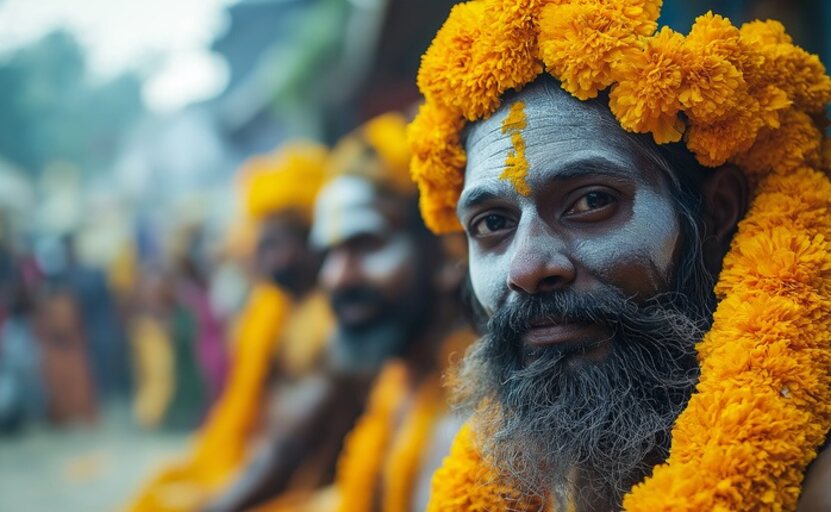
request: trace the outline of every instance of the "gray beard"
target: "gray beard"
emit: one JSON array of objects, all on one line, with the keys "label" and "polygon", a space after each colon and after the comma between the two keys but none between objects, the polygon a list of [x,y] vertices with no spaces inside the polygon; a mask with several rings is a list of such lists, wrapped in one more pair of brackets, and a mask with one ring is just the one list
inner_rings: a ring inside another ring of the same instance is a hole
[{"label": "gray beard", "polygon": [[[623,495],[667,456],[672,426],[689,399],[698,378],[698,367],[694,347],[709,325],[709,316],[678,304],[677,298],[659,297],[640,305],[611,290],[593,297],[538,297],[502,308],[489,322],[488,334],[470,350],[460,368],[455,391],[456,406],[471,418],[481,452],[510,484],[529,494],[566,497],[580,508],[606,510],[619,509]],[[530,354],[524,353],[519,337],[534,316],[563,316],[606,325],[615,332],[610,353],[604,361],[571,363],[578,349],[552,346]]]}]

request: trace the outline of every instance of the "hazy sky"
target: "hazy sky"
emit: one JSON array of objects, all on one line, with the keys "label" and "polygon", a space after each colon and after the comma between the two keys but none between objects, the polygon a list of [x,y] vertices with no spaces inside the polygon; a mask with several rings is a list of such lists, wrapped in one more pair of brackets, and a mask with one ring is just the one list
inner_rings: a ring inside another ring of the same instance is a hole
[{"label": "hazy sky", "polygon": [[88,52],[88,64],[94,77],[105,79],[125,70],[138,69],[146,70],[151,57],[161,57],[161,66],[151,69],[143,90],[144,101],[154,110],[169,111],[192,101],[209,97],[220,91],[228,77],[223,61],[208,51],[208,46],[215,35],[223,29],[225,20],[221,9],[235,0],[0,0],[0,52],[4,53],[34,40],[55,28],[64,27],[72,31]]}]

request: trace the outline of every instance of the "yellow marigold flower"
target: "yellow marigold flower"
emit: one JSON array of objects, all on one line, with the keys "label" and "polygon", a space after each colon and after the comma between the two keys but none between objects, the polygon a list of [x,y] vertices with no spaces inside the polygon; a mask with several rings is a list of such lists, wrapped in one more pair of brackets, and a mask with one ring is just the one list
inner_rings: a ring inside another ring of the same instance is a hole
[{"label": "yellow marigold flower", "polygon": [[[477,511],[500,512],[529,512],[543,510],[542,504],[537,500],[528,499],[515,489],[499,483],[500,476],[491,466],[484,462],[475,444],[475,436],[469,425],[465,425],[456,436],[450,454],[441,468],[433,474],[431,494],[441,496],[441,500],[431,500],[426,512],[466,512]],[[469,489],[483,488],[484,492],[470,494]]]},{"label": "yellow marigold flower", "polygon": [[536,57],[537,53],[533,1],[484,0],[457,5],[451,11],[450,15],[423,57],[418,79],[419,87],[426,97],[443,103],[472,121],[491,114],[499,107],[502,93],[530,82],[543,70]]},{"label": "yellow marigold flower", "polygon": [[599,91],[609,86],[614,80],[613,69],[622,60],[640,51],[640,39],[653,33],[656,27],[657,11],[660,2],[642,2],[642,6],[634,5],[625,6],[623,2],[591,3],[547,4],[541,11],[539,25],[539,40],[540,56],[551,74],[561,81],[563,88],[581,100],[596,97]]},{"label": "yellow marigold flower", "polygon": [[761,130],[756,141],[748,151],[732,160],[749,174],[759,174],[775,170],[782,172],[790,171],[805,165],[818,166],[821,161],[822,134],[808,115],[798,110],[789,109],[782,114],[780,127],[775,129],[765,129]]},{"label": "yellow marigold flower", "polygon": [[766,59],[762,70],[765,82],[774,84],[786,92],[797,107],[809,113],[822,112],[831,100],[831,78],[827,74],[824,66],[816,55],[811,54],[793,44],[781,23],[770,20],[752,22],[742,26],[741,31],[742,38],[752,44]]},{"label": "yellow marigold flower", "polygon": [[432,103],[428,102],[421,106],[417,115],[408,128],[408,138],[413,156],[410,169],[413,180],[418,184],[423,217],[428,227],[438,233],[458,231],[460,227],[455,214],[455,206],[462,188],[463,172],[466,162],[466,156],[458,138],[465,120]]},{"label": "yellow marigold flower", "polygon": [[792,38],[788,35],[784,26],[781,22],[774,20],[757,20],[743,24],[740,30],[741,36],[748,41],[766,46],[781,44],[792,44]]},{"label": "yellow marigold flower", "polygon": [[693,123],[711,123],[728,116],[736,106],[746,87],[741,73],[727,60],[715,55],[701,55],[693,59],[686,70],[683,83],[678,98],[686,114]]},{"label": "yellow marigold flower", "polygon": [[686,138],[687,147],[702,165],[713,167],[720,166],[738,153],[746,151],[752,146],[755,139],[764,122],[760,115],[760,104],[753,98],[745,93],[731,115],[720,121],[711,124],[693,123],[687,131]]},{"label": "yellow marigold flower", "polygon": [[299,141],[286,144],[273,153],[254,157],[245,162],[241,170],[245,205],[246,211],[251,218],[258,219],[285,209],[293,209],[305,215],[310,215],[317,194],[323,182],[327,155],[327,151],[323,146],[310,142]]},{"label": "yellow marigold flower", "polygon": [[773,128],[778,128],[780,125],[780,113],[793,104],[786,93],[774,85],[768,85],[764,87],[755,89],[750,93],[758,100],[760,109],[759,114],[766,127]]},{"label": "yellow marigold flower", "polygon": [[481,29],[484,19],[484,2],[471,2],[456,4],[451,10],[447,19],[438,32],[422,59],[417,79],[418,87],[427,99],[432,102],[440,102],[461,112],[461,92],[470,93],[465,83],[473,71],[473,47],[476,41],[481,35]]},{"label": "yellow marigold flower", "polygon": [[648,41],[644,52],[630,58],[619,67],[618,82],[612,89],[610,95],[610,107],[624,129],[640,133],[651,132],[657,144],[680,141],[684,130],[683,122],[677,117],[681,107],[679,96],[682,89],[685,67],[691,58],[690,50],[685,46],[683,36],[665,26],[658,35]]},{"label": "yellow marigold flower", "polygon": [[727,60],[741,72],[744,79],[748,84],[758,83],[759,70],[764,64],[764,58],[757,49],[742,38],[740,30],[727,19],[719,15],[709,12],[696,19],[686,40],[688,44],[703,55],[714,55]]},{"label": "yellow marigold flower", "polygon": [[363,134],[368,144],[375,150],[385,166],[387,178],[393,185],[395,189],[405,193],[414,193],[414,187],[409,170],[411,155],[406,135],[407,122],[402,114],[394,111],[377,116],[366,123],[362,128]]}]

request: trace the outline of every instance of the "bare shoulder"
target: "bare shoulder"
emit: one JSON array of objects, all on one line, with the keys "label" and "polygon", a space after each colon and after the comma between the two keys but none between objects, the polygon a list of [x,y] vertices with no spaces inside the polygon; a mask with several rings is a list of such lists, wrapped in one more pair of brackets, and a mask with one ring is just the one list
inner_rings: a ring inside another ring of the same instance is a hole
[{"label": "bare shoulder", "polygon": [[822,512],[831,510],[831,449],[827,444],[819,454],[815,460],[809,467],[804,479],[802,492],[798,506],[797,512]]}]

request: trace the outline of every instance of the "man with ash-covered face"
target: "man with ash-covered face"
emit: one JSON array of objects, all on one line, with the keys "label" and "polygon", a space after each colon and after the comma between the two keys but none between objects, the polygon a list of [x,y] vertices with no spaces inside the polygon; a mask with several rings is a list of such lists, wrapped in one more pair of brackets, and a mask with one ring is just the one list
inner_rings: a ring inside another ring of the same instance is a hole
[{"label": "man with ash-covered face", "polygon": [[[257,506],[269,511],[316,511],[348,506],[352,510],[371,510],[395,488],[395,496],[408,504],[420,500],[424,509],[430,475],[439,462],[421,454],[445,453],[458,423],[446,420],[439,376],[451,350],[462,351],[473,336],[466,336],[456,295],[464,274],[458,259],[451,258],[442,242],[426,229],[418,213],[416,189],[408,174],[409,155],[404,134],[406,123],[402,115],[390,113],[374,118],[339,141],[330,156],[329,177],[316,200],[310,240],[322,259],[317,284],[327,297],[336,321],[325,359],[317,370],[298,382],[296,390],[279,398],[285,412],[275,411],[268,443],[238,482],[211,510],[247,510]],[[408,471],[391,482],[386,477],[385,466],[404,466]],[[302,462],[305,467],[317,463],[317,478],[309,479],[310,471],[297,471]],[[419,444],[411,445],[414,422]],[[399,437],[407,437],[404,451]],[[379,432],[378,425],[388,426],[389,430]],[[335,449],[321,454],[323,446]]]},{"label": "man with ash-covered face", "polygon": [[[703,174],[688,154],[671,154],[621,130],[601,101],[582,103],[569,97],[552,78],[543,78],[511,99],[492,118],[473,125],[465,137],[469,163],[457,212],[469,238],[471,294],[487,321],[485,336],[466,360],[460,379],[463,404],[470,413],[492,397],[505,413],[477,416],[478,426],[488,432],[484,448],[527,485],[546,488],[568,481],[576,470],[603,500],[630,486],[665,455],[669,431],[696,383],[697,369],[694,345],[708,328],[714,303],[713,278],[738,220],[746,208],[746,189],[742,175],[731,167]],[[533,170],[527,180],[532,192],[526,197],[500,177],[512,138],[498,129],[513,107],[525,109],[526,158]]]},{"label": "man with ash-covered face", "polygon": [[[811,149],[800,150],[784,126],[794,114],[754,96],[757,117],[741,121],[742,110],[717,104],[703,113],[711,72],[696,75],[671,60],[669,48],[684,44],[688,59],[713,53],[720,37],[740,38],[739,31],[712,14],[700,18],[688,39],[664,30],[650,39],[616,40],[629,29],[640,37],[652,34],[659,6],[615,11],[616,2],[555,2],[540,8],[535,2],[486,2],[458,5],[423,60],[419,83],[428,101],[413,125],[414,172],[422,187],[424,220],[437,232],[463,229],[468,239],[471,298],[485,336],[468,352],[456,381],[456,401],[469,420],[450,456],[434,478],[430,510],[727,510],[794,509],[802,488],[801,510],[821,510],[828,463],[823,455],[801,481],[829,429],[822,412],[829,388],[821,383],[794,401],[795,378],[781,364],[816,362],[805,378],[827,374],[827,360],[812,359],[827,350],[828,334],[805,334],[824,329],[830,315],[821,270],[814,281],[794,277],[814,267],[786,237],[787,232],[817,236],[829,227],[829,182],[819,169],[818,148],[824,137],[808,116],[802,117]],[[817,103],[810,105],[793,92],[793,107],[820,116],[831,95],[831,84],[820,63],[789,47],[817,72],[810,79]],[[785,297],[816,311],[801,330],[767,307]],[[741,29],[747,55],[763,54],[776,26],[769,23]],[[591,36],[618,43],[618,62],[598,71]],[[745,61],[746,81],[732,83],[738,98],[761,94],[747,84],[759,79]],[[567,46],[568,30],[585,30],[585,46]],[[585,7],[609,15],[609,23],[594,25]],[[715,26],[724,32],[707,36],[714,46],[698,46],[702,32]],[[766,260],[772,253],[793,263],[785,271]],[[831,262],[825,242],[817,243],[817,261]],[[489,52],[505,41],[510,40],[514,53]],[[785,211],[789,193],[800,206]],[[803,407],[797,421],[786,408]],[[678,78],[657,91],[656,81]],[[792,180],[802,188],[783,186],[778,180]],[[786,82],[763,82],[790,91]],[[734,120],[733,133],[719,124]]]}]

